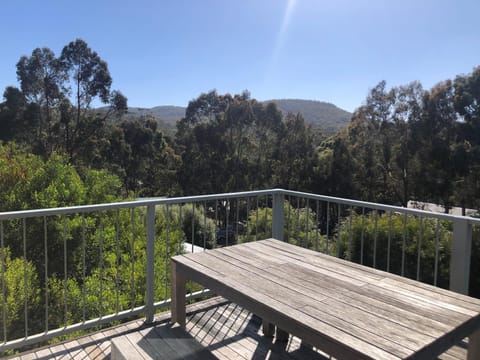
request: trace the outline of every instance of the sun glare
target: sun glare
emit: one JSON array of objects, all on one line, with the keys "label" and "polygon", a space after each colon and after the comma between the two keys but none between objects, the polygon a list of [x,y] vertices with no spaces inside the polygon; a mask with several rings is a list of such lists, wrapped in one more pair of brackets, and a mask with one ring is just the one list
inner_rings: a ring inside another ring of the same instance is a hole
[{"label": "sun glare", "polygon": [[279,38],[282,38],[287,29],[290,22],[291,17],[296,4],[297,0],[288,0],[283,20],[281,30],[280,28]]},{"label": "sun glare", "polygon": [[297,0],[287,0],[287,2],[282,22],[277,35],[274,48],[271,57],[269,67],[266,74],[265,81],[267,82],[275,68],[277,64],[283,44],[285,37],[285,35],[288,29]]}]

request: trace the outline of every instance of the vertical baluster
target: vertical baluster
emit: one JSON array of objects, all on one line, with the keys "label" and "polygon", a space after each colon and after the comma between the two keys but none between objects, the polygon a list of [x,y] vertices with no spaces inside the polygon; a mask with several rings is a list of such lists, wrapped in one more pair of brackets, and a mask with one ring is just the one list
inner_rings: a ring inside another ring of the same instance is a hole
[{"label": "vertical baluster", "polygon": [[153,322],[154,314],[154,303],[155,275],[155,228],[156,212],[155,205],[147,205],[147,216],[146,227],[147,233],[146,256],[146,294],[145,298],[146,318],[146,322],[149,323]]},{"label": "vertical baluster", "polygon": [[2,313],[3,335],[3,339],[5,343],[7,341],[6,318],[6,304],[5,273],[6,270],[5,267],[6,258],[4,242],[4,222],[0,220],[0,239],[1,271],[2,293]]},{"label": "vertical baluster", "polygon": [[377,267],[377,263],[376,259],[377,255],[377,251],[378,229],[378,212],[376,209],[374,213],[375,214],[374,223],[374,238],[373,257],[373,267],[375,268]]},{"label": "vertical baluster", "polygon": [[365,220],[365,207],[362,207],[362,214],[361,233],[361,241],[360,260],[360,264],[362,264],[363,266],[364,260],[364,246]]},{"label": "vertical baluster", "polygon": [[131,225],[132,229],[131,248],[131,309],[133,310],[135,306],[136,301],[135,284],[135,239],[136,235],[135,220],[135,208],[131,208]]},{"label": "vertical baluster", "polygon": [[23,260],[24,266],[24,306],[25,328],[25,338],[29,337],[28,336],[28,303],[27,274],[27,261],[26,240],[26,219],[24,218],[22,219],[23,227],[23,254],[24,262]]},{"label": "vertical baluster", "polygon": [[401,272],[401,276],[404,276],[405,272],[405,262],[406,242],[406,231],[407,219],[407,215],[408,214],[404,213],[403,220],[402,240],[402,255]]},{"label": "vertical baluster", "polygon": [[[191,240],[190,238],[191,244],[191,253],[195,252],[194,251],[194,242],[195,226],[194,222],[195,214],[195,205],[193,202],[191,203],[192,207],[191,226]],[[193,294],[193,286],[191,281],[187,281],[187,286],[188,292],[190,296]],[[216,205],[218,204],[217,202]]]},{"label": "vertical baluster", "polygon": [[194,250],[195,230],[195,203],[192,203],[192,212],[191,229],[192,229],[191,236],[191,251],[193,254]]},{"label": "vertical baluster", "polygon": [[[337,210],[337,228],[341,227],[340,226],[341,218],[341,205],[342,204],[338,203]],[[340,233],[341,232],[337,231],[337,237],[338,235],[337,244],[337,257],[339,258],[341,257],[340,250],[340,245],[339,247],[340,241]]]},{"label": "vertical baluster", "polygon": [[258,194],[256,197],[256,226],[255,241],[259,240],[258,239],[258,227],[259,211],[259,207]]},{"label": "vertical baluster", "polygon": [[[264,217],[265,224],[264,227],[264,234],[265,232],[264,238],[265,238],[268,227],[269,228],[267,223],[268,221],[268,195],[265,195],[265,200]],[[273,219],[273,198],[272,200],[272,221]]]},{"label": "vertical baluster", "polygon": [[82,321],[85,322],[86,320],[86,249],[85,222],[85,215],[86,214],[82,213]]},{"label": "vertical baluster", "polygon": [[306,242],[305,248],[309,248],[309,209],[309,200],[307,197],[306,204],[306,226],[305,230],[306,234],[305,238]]},{"label": "vertical baluster", "polygon": [[240,200],[238,197],[236,200],[236,212],[235,229],[235,239],[236,243],[238,243],[239,233],[239,224],[240,218],[239,220],[240,212],[239,214],[240,208]]},{"label": "vertical baluster", "polygon": [[391,244],[392,225],[392,211],[390,211],[389,214],[389,230],[388,235],[387,254],[387,272],[390,272],[390,262]]},{"label": "vertical baluster", "polygon": [[218,236],[217,238],[218,230],[218,201],[216,198],[215,203],[215,246],[217,246]]},{"label": "vertical baluster", "polygon": [[420,279],[420,272],[421,260],[421,256],[423,232],[423,219],[420,215],[418,220],[419,222],[419,235],[418,239],[417,258],[417,269],[416,280],[419,281]]},{"label": "vertical baluster", "polygon": [[290,230],[291,221],[290,223],[291,215],[291,195],[289,195],[288,200],[288,207],[287,224],[287,240],[286,238],[287,243],[289,242],[290,238]]},{"label": "vertical baluster", "polygon": [[319,204],[319,200],[316,200],[316,214],[315,233],[315,251],[319,251],[319,215],[320,209]]},{"label": "vertical baluster", "polygon": [[203,248],[205,251],[206,247],[206,242],[207,224],[207,205],[205,200],[204,202],[204,211],[203,222],[204,226],[203,233]]},{"label": "vertical baluster", "polygon": [[249,224],[250,202],[250,197],[247,196],[246,201],[247,202],[246,209],[246,228],[247,240],[245,241],[249,242],[250,241],[249,230]]},{"label": "vertical baluster", "polygon": [[64,256],[64,292],[63,296],[64,304],[64,318],[65,326],[67,325],[68,317],[67,291],[68,278],[67,263],[67,232],[66,215],[63,215],[63,234]]},{"label": "vertical baluster", "polygon": [[104,268],[103,259],[103,235],[104,237],[103,228],[103,224],[102,217],[100,214],[99,223],[99,227],[100,231],[99,238],[100,236],[99,243],[99,254],[100,258],[99,260],[100,274],[99,295],[99,304],[100,318],[104,317],[103,316],[103,266]]},{"label": "vertical baluster", "polygon": [[[165,299],[169,298],[168,292],[169,288],[168,279],[168,274],[170,265],[169,258],[169,239],[170,223],[170,219],[169,204],[166,204],[165,208],[166,214],[165,213],[166,221],[166,235],[165,242],[166,240],[165,247],[165,284],[164,282],[165,290]],[[193,245],[193,241],[192,239],[192,243]]]},{"label": "vertical baluster", "polygon": [[119,271],[120,260],[119,241],[119,225],[120,227],[119,220],[119,209],[117,209],[116,212],[115,234],[116,259],[116,276],[115,274],[116,282],[116,289],[115,310],[118,315],[119,309],[119,276],[120,278]]},{"label": "vertical baluster", "polygon": [[229,230],[228,232],[229,224],[229,210],[228,212],[229,206],[229,201],[227,198],[225,201],[225,216],[226,220],[225,225],[225,245],[228,246]]},{"label": "vertical baluster", "polygon": [[353,254],[353,230],[352,226],[353,218],[353,206],[350,206],[349,223],[349,242],[350,254]]},{"label": "vertical baluster", "polygon": [[435,253],[434,272],[434,286],[437,286],[438,276],[438,271],[439,251],[439,227],[440,221],[437,217],[436,221],[435,234]]},{"label": "vertical baluster", "polygon": [[326,242],[325,253],[328,254],[329,254],[329,238],[330,214],[330,202],[327,202],[327,208],[326,206],[327,211],[326,228]]},{"label": "vertical baluster", "polygon": [[300,199],[297,195],[297,197],[296,216],[294,232],[296,243],[297,241],[297,245],[301,246],[301,243],[299,235],[300,221]]},{"label": "vertical baluster", "polygon": [[[179,204],[179,226],[181,231],[183,232],[183,218],[182,214],[183,204]],[[182,245],[179,237],[178,246],[178,250],[177,254],[179,254],[183,253]]]},{"label": "vertical baluster", "polygon": [[45,332],[48,332],[49,328],[49,290],[48,286],[49,282],[48,273],[48,251],[47,228],[47,223],[46,216],[43,217],[44,229],[44,269],[45,273],[44,277],[45,287]]}]

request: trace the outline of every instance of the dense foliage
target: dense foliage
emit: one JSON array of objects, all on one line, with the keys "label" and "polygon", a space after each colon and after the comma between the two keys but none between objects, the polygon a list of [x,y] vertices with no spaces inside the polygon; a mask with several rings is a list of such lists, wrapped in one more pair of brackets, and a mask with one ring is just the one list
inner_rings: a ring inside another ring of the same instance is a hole
[{"label": "dense foliage", "polygon": [[408,200],[426,201],[443,205],[447,211],[453,206],[478,208],[480,171],[480,141],[478,127],[480,123],[480,68],[475,68],[472,74],[459,76],[453,81],[449,80],[441,82],[428,91],[423,89],[420,84],[415,82],[388,90],[384,81],[380,83],[370,91],[365,104],[354,113],[350,125],[339,134],[328,148],[333,150],[331,157],[333,164],[337,158],[351,170],[344,173],[346,184],[350,190],[349,196],[370,201],[399,204],[406,207]]}]

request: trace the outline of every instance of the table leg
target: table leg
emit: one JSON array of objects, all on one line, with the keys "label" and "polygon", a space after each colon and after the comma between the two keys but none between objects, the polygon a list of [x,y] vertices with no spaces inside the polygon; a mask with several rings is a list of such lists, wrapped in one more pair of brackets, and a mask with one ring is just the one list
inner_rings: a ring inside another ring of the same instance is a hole
[{"label": "table leg", "polygon": [[469,337],[467,360],[476,360],[480,359],[480,329],[479,329]]},{"label": "table leg", "polygon": [[264,336],[268,337],[272,337],[274,336],[275,326],[271,323],[268,322],[264,320],[262,320],[262,328]]},{"label": "table leg", "polygon": [[186,297],[185,286],[186,280],[185,276],[182,272],[177,269],[177,265],[173,260],[171,263],[172,282],[171,287],[172,285],[171,318],[171,323],[178,323],[184,330],[186,325],[186,312],[185,295]]},{"label": "table leg", "polygon": [[276,340],[279,341],[283,342],[288,341],[289,337],[289,333],[281,329],[277,326],[276,329]]}]

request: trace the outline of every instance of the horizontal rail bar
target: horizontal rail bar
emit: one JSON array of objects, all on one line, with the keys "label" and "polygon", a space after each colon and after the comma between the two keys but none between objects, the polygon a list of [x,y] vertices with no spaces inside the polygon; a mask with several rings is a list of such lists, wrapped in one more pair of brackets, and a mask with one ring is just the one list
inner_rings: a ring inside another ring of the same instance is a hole
[{"label": "horizontal rail bar", "polygon": [[187,196],[183,197],[147,199],[113,203],[86,205],[57,208],[26,210],[4,212],[0,212],[0,221],[5,220],[46,216],[103,211],[117,209],[125,208],[146,207],[150,205],[178,204],[191,203],[229,198],[229,199],[249,197],[264,195],[271,195],[280,194],[301,197],[314,200],[320,200],[345,205],[369,208],[379,210],[396,212],[447,220],[462,219],[467,221],[472,224],[480,225],[480,218],[447,214],[403,207],[362,201],[295,191],[280,189],[263,190],[207,195]]},{"label": "horizontal rail bar", "polygon": [[258,196],[263,195],[270,195],[279,191],[277,190],[261,190],[257,191],[253,191],[207,195],[190,196],[169,198],[161,198],[127,201],[123,202],[99,204],[74,206],[57,208],[38,209],[13,211],[5,212],[0,212],[0,220],[7,220],[45,216],[62,215],[91,212],[95,212],[125,208],[146,207],[150,205],[182,204],[187,203],[195,203],[205,201],[223,199],[229,198],[229,199]]},{"label": "horizontal rail bar", "polygon": [[314,194],[280,189],[272,190],[274,192],[280,192],[286,195],[302,197],[307,199],[322,200],[326,202],[331,202],[339,204],[360,207],[364,207],[372,209],[402,213],[426,217],[435,218],[452,221],[456,219],[461,219],[470,223],[480,225],[480,218],[476,218],[467,216],[454,215],[409,208],[391,205],[382,204],[335,197]]}]

